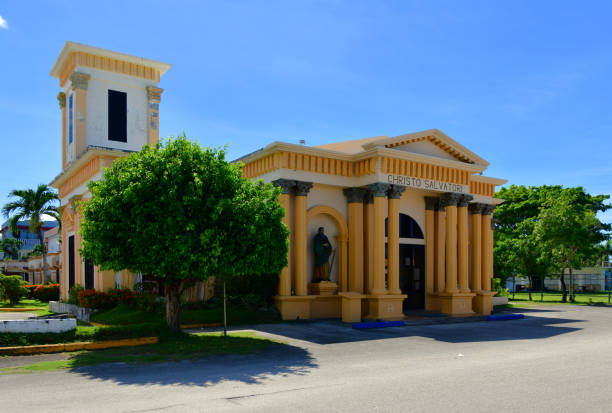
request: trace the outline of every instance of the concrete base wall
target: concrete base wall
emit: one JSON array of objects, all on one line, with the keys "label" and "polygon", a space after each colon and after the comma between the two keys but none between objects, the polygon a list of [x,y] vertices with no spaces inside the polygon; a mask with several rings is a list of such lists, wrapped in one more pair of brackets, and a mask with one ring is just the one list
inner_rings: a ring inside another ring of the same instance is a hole
[{"label": "concrete base wall", "polygon": [[55,301],[49,301],[49,311],[57,313],[65,313],[70,314],[76,316],[77,319],[85,322],[89,322],[91,314],[93,314],[94,310],[80,307],[72,304],[63,303]]},{"label": "concrete base wall", "polygon": [[75,330],[76,328],[76,319],[68,318],[63,319],[40,319],[18,320],[12,320],[0,321],[0,333],[58,333]]},{"label": "concrete base wall", "polygon": [[497,297],[499,296],[494,296],[493,299],[493,304],[494,306],[499,305],[503,305],[508,304],[509,300],[509,297],[505,296]]}]

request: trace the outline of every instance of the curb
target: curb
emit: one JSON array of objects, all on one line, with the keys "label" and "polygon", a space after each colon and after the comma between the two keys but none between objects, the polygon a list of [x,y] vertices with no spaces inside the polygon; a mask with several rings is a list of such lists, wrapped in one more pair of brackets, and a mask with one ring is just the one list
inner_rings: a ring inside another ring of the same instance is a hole
[{"label": "curb", "polygon": [[[218,327],[222,325],[222,323],[199,323],[197,324],[181,324],[181,329],[188,329],[203,328],[207,328]],[[96,322],[90,321],[89,324],[93,326],[102,327],[108,327],[112,325],[109,325]]]},{"label": "curb", "polygon": [[0,311],[7,312],[22,312],[41,311],[41,310],[45,311],[45,309],[43,308],[0,308]]},{"label": "curb", "polygon": [[0,355],[19,355],[30,354],[53,353],[65,352],[81,350],[96,350],[120,347],[137,346],[159,342],[159,337],[144,337],[142,338],[126,339],[92,342],[79,342],[28,346],[0,347]]}]

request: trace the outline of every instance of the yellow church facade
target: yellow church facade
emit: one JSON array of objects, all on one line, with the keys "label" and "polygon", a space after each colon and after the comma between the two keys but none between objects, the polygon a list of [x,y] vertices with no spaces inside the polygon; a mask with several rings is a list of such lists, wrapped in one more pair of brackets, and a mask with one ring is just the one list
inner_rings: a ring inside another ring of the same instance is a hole
[{"label": "yellow church facade", "polygon": [[[490,313],[492,309],[493,243],[492,212],[500,200],[494,198],[495,187],[507,181],[482,175],[489,163],[437,129],[392,137],[383,136],[311,147],[281,142],[275,142],[241,159],[245,177],[272,183],[282,188],[281,203],[286,210],[285,223],[291,230],[289,264],[281,273],[276,303],[284,319],[300,319],[336,317],[351,322],[367,319],[400,320],[410,309],[421,309],[458,316]],[[322,227],[333,247],[328,282],[314,282],[314,264],[313,239]]]}]

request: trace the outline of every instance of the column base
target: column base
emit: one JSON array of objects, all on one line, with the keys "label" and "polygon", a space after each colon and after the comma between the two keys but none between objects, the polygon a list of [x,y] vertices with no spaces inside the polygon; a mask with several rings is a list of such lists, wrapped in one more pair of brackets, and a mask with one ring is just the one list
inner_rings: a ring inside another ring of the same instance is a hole
[{"label": "column base", "polygon": [[438,294],[442,313],[453,316],[470,316],[475,314],[472,308],[472,303],[473,297],[477,294],[471,293],[461,293],[457,292],[455,293],[442,293]]},{"label": "column base", "polygon": [[283,320],[311,319],[311,304],[315,297],[316,296],[275,296],[275,303],[280,313]]},{"label": "column base", "polygon": [[477,291],[475,296],[473,300],[474,305],[474,309],[478,315],[490,315],[492,311],[493,307],[493,297],[497,292]]},{"label": "column base", "polygon": [[359,293],[351,292],[342,292],[338,294],[342,300],[342,307],[341,311],[342,321],[348,323],[361,322],[361,300],[367,296]]},{"label": "column base", "polygon": [[437,293],[427,293],[426,295],[426,299],[425,310],[427,311],[436,312],[440,312],[441,310],[441,303]]},{"label": "column base", "polygon": [[368,303],[368,314],[366,318],[372,319],[391,320],[400,320],[404,318],[403,311],[403,300],[408,296],[404,294],[390,295],[392,294],[378,295],[372,294],[366,296]]},{"label": "column base", "polygon": [[338,288],[338,285],[335,283],[327,281],[320,281],[322,282],[308,284],[308,288],[309,294],[314,295],[334,295]]}]

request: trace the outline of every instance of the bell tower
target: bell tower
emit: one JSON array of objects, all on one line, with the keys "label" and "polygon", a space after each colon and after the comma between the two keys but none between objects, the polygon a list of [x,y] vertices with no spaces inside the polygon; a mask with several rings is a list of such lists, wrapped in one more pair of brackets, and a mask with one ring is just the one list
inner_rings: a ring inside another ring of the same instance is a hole
[{"label": "bell tower", "polygon": [[170,68],[169,64],[72,42],[66,42],[51,71],[51,75],[59,80],[61,90],[58,95],[62,122],[62,165],[60,174],[50,184],[57,189],[62,207],[62,265],[60,278],[61,296],[67,299],[69,288],[79,284],[88,289],[106,290],[116,285],[118,279],[121,285],[132,286],[134,275],[125,270],[119,273],[101,271],[92,263],[82,259],[79,252],[82,240],[79,232],[83,216],[78,203],[92,196],[87,187],[88,182],[101,179],[105,169],[117,159],[139,150],[146,144],[157,144],[159,137],[159,108],[163,89],[158,87],[162,75]]},{"label": "bell tower", "polygon": [[127,152],[138,151],[144,145],[157,143],[159,136],[159,108],[162,91],[158,86],[161,76],[169,69],[171,65],[156,61],[72,42],[66,42],[51,71],[51,75],[59,80],[61,90],[58,97],[62,115],[62,171],[77,160],[90,148],[99,148]]}]

